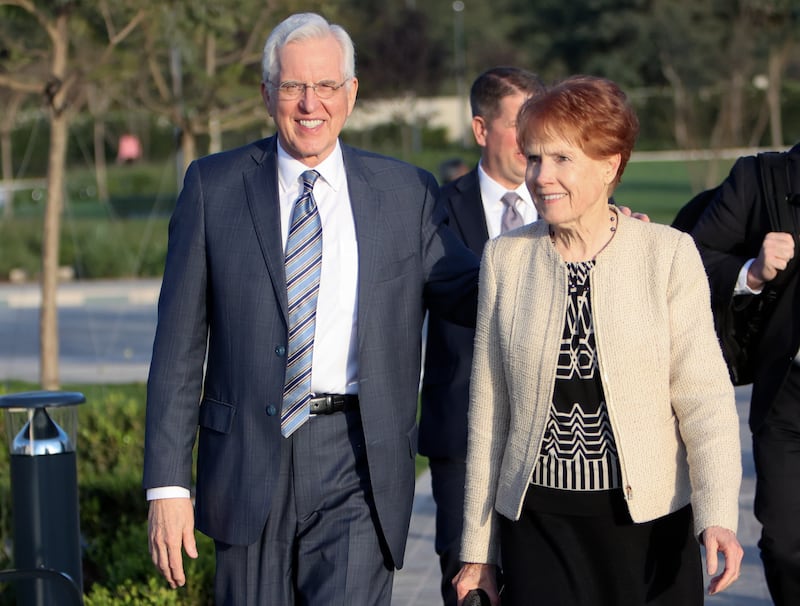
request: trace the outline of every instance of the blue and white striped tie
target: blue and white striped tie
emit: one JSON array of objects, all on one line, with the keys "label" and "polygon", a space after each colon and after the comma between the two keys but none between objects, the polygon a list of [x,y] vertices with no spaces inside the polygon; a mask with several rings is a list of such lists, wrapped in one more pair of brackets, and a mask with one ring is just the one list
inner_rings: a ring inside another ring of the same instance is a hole
[{"label": "blue and white striped tie", "polygon": [[289,312],[289,333],[286,374],[281,419],[281,434],[287,438],[308,419],[311,381],[312,360],[317,302],[321,271],[322,243],[322,227],[312,190],[319,173],[310,169],[302,173],[303,191],[295,203],[287,242],[285,263]]}]

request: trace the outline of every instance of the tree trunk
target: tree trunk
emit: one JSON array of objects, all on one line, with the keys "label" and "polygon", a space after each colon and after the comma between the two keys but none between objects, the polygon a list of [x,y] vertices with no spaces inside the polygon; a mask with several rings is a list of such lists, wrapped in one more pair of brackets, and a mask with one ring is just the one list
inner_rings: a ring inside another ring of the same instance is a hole
[{"label": "tree trunk", "polygon": [[[222,132],[221,123],[219,117],[219,109],[213,108],[209,111],[208,120],[209,146],[208,153],[217,153],[222,151]],[[212,31],[206,37],[206,56],[205,61],[206,71],[206,75],[209,81],[215,81],[217,74],[217,49],[216,38]]]},{"label": "tree trunk", "polygon": [[48,168],[47,202],[45,209],[42,248],[42,275],[41,279],[42,297],[40,323],[40,339],[41,355],[40,378],[42,389],[55,390],[59,388],[59,352],[57,310],[57,296],[61,216],[63,205],[68,128],[68,121],[64,112],[52,115]]},{"label": "tree trunk", "polygon": [[51,81],[48,85],[50,118],[50,137],[48,157],[48,176],[47,199],[44,217],[42,248],[41,300],[40,321],[40,386],[46,390],[57,390],[60,384],[59,373],[59,353],[57,307],[57,295],[61,217],[65,187],[65,170],[70,114],[66,107],[68,91],[64,85],[68,62],[69,43],[68,16],[63,12],[57,16],[55,30],[57,35],[53,37],[53,57]]},{"label": "tree trunk", "polygon": [[783,148],[781,101],[782,78],[785,64],[792,46],[792,41],[787,41],[780,47],[771,47],[768,62],[768,76],[767,101],[769,109],[771,143],[774,150]]},{"label": "tree trunk", "polygon": [[190,128],[184,128],[181,132],[182,173],[179,177],[179,180],[185,172],[189,165],[197,156],[197,148],[196,137]]},{"label": "tree trunk", "polygon": [[105,148],[105,134],[106,132],[104,120],[95,116],[94,121],[94,149],[95,171],[98,199],[105,204],[109,201],[107,166]]},{"label": "tree trunk", "polygon": [[745,83],[743,74],[738,70],[733,73],[731,81],[731,91],[729,121],[730,135],[730,143],[737,146],[742,145],[744,138],[743,134],[744,130],[743,126],[744,110],[745,101],[744,96]]},{"label": "tree trunk", "polygon": [[209,153],[211,154],[221,152],[223,145],[222,141],[223,135],[221,123],[219,117],[219,110],[215,109],[212,109],[209,114],[209,121],[208,125],[209,137]]},{"label": "tree trunk", "polygon": [[677,147],[684,149],[690,149],[692,146],[689,123],[690,109],[690,103],[685,88],[679,75],[672,64],[662,54],[662,72],[669,83],[671,87],[672,93],[674,117],[674,124],[673,129]]},{"label": "tree trunk", "polygon": [[0,198],[4,199],[3,216],[7,219],[12,218],[14,209],[14,176],[12,135],[16,116],[24,98],[23,94],[13,93],[4,110],[2,120],[0,124],[0,156],[2,156],[2,178],[3,182],[0,193]]},{"label": "tree trunk", "polygon": [[0,155],[2,155],[2,178],[3,182],[1,188],[0,197],[3,201],[3,214],[4,218],[9,219],[13,217],[14,195],[13,179],[14,181],[12,154],[12,145],[11,132],[4,128],[0,132]]}]

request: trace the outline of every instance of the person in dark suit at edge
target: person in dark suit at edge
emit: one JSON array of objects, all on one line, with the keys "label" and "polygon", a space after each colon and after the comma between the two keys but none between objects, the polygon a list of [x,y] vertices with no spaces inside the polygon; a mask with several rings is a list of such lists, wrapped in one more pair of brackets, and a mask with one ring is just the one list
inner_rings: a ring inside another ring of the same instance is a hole
[{"label": "person in dark suit at edge", "polygon": [[[153,561],[172,587],[186,584],[182,553],[197,557],[194,528],[214,538],[216,556],[215,599],[219,606],[261,606],[265,604],[390,605],[394,569],[402,566],[413,501],[417,439],[416,418],[424,311],[472,326],[476,315],[478,259],[445,227],[435,204],[439,189],[433,174],[402,162],[349,147],[338,140],[342,128],[354,105],[358,86],[352,41],[346,31],[311,12],[288,17],[271,32],[264,49],[262,95],[278,135],[191,163],[172,218],[148,388],[144,474],[143,484],[150,502],[149,547]],[[192,449],[198,435],[196,510],[191,503]],[[294,259],[305,251],[307,258],[296,267]],[[314,335],[298,346],[298,335]],[[311,311],[296,319],[307,304]]]},{"label": "person in dark suit at edge", "polygon": [[[480,74],[472,84],[470,94],[473,135],[481,151],[478,165],[467,174],[441,188],[438,204],[448,213],[450,229],[479,257],[487,240],[501,234],[506,229],[529,223],[536,219],[536,211],[525,183],[526,160],[519,150],[516,140],[516,116],[525,99],[544,91],[544,87],[536,74],[516,67],[494,67]],[[436,505],[436,527],[435,548],[440,560],[442,596],[445,606],[456,606],[457,596],[450,582],[462,566],[459,557],[462,524],[467,436],[467,415],[474,329],[454,324],[437,313],[431,312],[429,317],[422,388],[419,449],[429,460],[433,495]],[[510,205],[503,202],[503,196],[517,197]]]},{"label": "person in dark suit at edge", "polygon": [[[800,280],[796,264],[763,326],[763,332],[754,355],[756,363],[749,416],[756,476],[754,512],[762,527],[759,545],[768,588],[775,606],[800,605],[800,440],[800,318]],[[784,153],[786,163],[784,187],[789,190],[786,199],[779,199],[777,204],[788,204],[794,219],[794,233],[771,231],[768,211],[769,203],[762,192],[756,156],[739,157],[713,200],[691,232],[698,246],[710,280],[712,299],[722,306],[741,296],[759,296],[767,283],[775,279],[797,253],[795,248],[800,220],[800,142]]]}]

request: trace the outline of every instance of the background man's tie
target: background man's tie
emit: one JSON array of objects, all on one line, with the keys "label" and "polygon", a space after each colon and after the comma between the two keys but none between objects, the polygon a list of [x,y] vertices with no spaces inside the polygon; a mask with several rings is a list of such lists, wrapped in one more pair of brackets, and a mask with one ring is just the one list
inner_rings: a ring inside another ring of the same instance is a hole
[{"label": "background man's tie", "polygon": [[294,206],[287,242],[285,263],[289,312],[289,332],[286,375],[281,418],[281,434],[287,438],[308,419],[311,381],[311,373],[316,311],[321,269],[322,245],[322,227],[312,190],[319,173],[310,169],[302,173],[303,191]]},{"label": "background man's tie", "polygon": [[521,199],[519,195],[516,192],[510,191],[502,196],[501,200],[506,207],[503,213],[501,221],[501,233],[520,227],[525,223],[521,215],[516,208],[516,202]]}]

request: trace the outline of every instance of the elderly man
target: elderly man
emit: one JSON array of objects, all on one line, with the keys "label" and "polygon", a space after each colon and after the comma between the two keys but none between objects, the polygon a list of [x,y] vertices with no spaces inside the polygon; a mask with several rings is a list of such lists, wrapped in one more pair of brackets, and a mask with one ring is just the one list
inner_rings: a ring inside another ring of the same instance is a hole
[{"label": "elderly man", "polygon": [[[194,527],[215,539],[217,565],[215,592],[218,605],[308,604],[389,605],[394,569],[402,565],[413,497],[417,399],[423,318],[426,307],[457,323],[475,323],[478,259],[449,232],[434,209],[438,188],[434,177],[424,170],[341,144],[339,134],[354,105],[357,89],[352,41],[344,30],[314,14],[297,14],[277,25],[264,48],[262,95],[278,135],[196,161],[188,169],[172,220],[148,390],[144,483],[150,502],[150,554],[172,587],[186,583],[181,553],[196,557]],[[198,434],[196,509],[191,506],[192,448]]]}]

